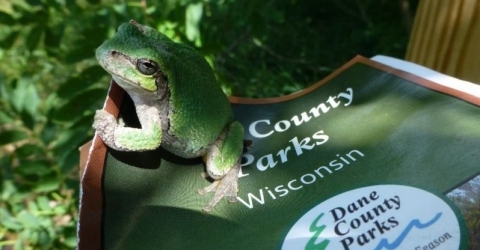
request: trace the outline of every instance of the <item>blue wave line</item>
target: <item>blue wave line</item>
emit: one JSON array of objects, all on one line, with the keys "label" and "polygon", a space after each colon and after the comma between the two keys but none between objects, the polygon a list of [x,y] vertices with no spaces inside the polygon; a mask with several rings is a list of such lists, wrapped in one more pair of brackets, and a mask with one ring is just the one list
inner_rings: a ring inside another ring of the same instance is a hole
[{"label": "blue wave line", "polygon": [[420,219],[415,219],[410,222],[404,230],[393,243],[388,243],[388,239],[384,238],[380,241],[375,250],[380,250],[384,248],[389,249],[396,249],[401,243],[412,229],[416,227],[420,229],[426,228],[432,225],[433,224],[441,217],[442,213],[440,212],[436,214],[434,218],[427,222],[423,224],[418,220]]}]

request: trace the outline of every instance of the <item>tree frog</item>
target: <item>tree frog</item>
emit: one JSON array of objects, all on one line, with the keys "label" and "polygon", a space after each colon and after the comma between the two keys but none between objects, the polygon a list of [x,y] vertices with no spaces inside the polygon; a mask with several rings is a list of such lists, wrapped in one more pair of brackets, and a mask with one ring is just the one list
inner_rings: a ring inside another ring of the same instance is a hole
[{"label": "tree frog", "polygon": [[132,20],[121,25],[113,37],[102,44],[96,51],[96,57],[99,63],[112,77],[115,82],[124,89],[133,100],[141,128],[126,127],[112,115],[104,110],[97,110],[94,119],[93,127],[106,145],[113,149],[121,151],[144,151],[153,150],[161,146],[176,155],[186,158],[203,157],[206,167],[206,173],[214,180],[212,184],[198,191],[201,195],[214,191],[213,199],[202,209],[208,213],[224,196],[231,202],[237,201],[237,182],[243,148],[244,129],[238,121],[234,121],[231,107],[227,97],[217,82],[210,66],[204,58],[194,49],[181,43],[176,43],[157,30]]}]

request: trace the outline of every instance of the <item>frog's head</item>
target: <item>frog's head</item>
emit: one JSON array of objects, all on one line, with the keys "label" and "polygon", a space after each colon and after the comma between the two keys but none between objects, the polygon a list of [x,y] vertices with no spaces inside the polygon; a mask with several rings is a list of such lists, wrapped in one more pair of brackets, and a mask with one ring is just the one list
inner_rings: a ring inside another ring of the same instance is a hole
[{"label": "frog's head", "polygon": [[154,93],[160,86],[165,87],[170,73],[166,65],[169,65],[168,61],[172,54],[169,50],[176,44],[167,37],[156,30],[147,26],[142,25],[132,20],[121,25],[112,39],[105,41],[96,51],[96,57],[102,67],[111,74],[115,81],[125,89],[146,90]]}]

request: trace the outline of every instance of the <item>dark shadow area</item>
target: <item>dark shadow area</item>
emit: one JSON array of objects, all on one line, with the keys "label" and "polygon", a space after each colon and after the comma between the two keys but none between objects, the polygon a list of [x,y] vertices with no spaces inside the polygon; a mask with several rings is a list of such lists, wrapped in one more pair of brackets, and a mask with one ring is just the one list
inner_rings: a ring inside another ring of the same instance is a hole
[{"label": "dark shadow area", "polygon": [[[249,246],[250,250],[258,247],[258,243],[253,243],[253,239],[263,238],[256,235],[252,231],[233,221],[201,212],[180,208],[156,206],[145,206],[136,208],[136,210],[130,212],[134,213],[136,219],[130,221],[131,227],[124,227],[125,221],[111,219],[105,233],[105,249],[201,249],[228,249],[228,246],[238,245]],[[115,214],[115,211],[110,211],[110,218],[123,217],[124,214]],[[276,245],[279,239],[270,239],[270,245]],[[205,227],[208,225],[216,225],[213,227]],[[137,230],[128,230],[133,227]],[[204,237],[206,233],[209,237]],[[209,232],[201,233],[206,230]]]}]

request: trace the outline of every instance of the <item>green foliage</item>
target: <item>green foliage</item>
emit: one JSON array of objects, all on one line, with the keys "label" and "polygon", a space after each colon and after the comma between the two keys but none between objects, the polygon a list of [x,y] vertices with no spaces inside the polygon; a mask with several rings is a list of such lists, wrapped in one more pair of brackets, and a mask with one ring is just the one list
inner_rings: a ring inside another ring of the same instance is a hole
[{"label": "green foliage", "polygon": [[412,13],[401,12],[399,2],[412,2],[414,7],[417,1],[376,1],[368,0],[344,1],[311,0],[307,1],[287,0],[255,1],[221,0],[160,0],[124,1],[102,0],[12,0],[0,2],[0,240],[0,247],[13,247],[17,249],[72,249],[76,244],[76,225],[78,202],[78,164],[79,160],[78,147],[88,141],[93,135],[91,127],[94,111],[102,106],[110,79],[94,60],[94,50],[113,33],[118,25],[131,19],[157,28],[175,40],[189,44],[201,51],[214,68],[221,85],[228,94],[253,97],[279,96],[300,90],[322,78],[357,54],[371,56],[380,53],[402,58],[405,53],[409,24],[403,20]]},{"label": "green foliage", "polygon": [[447,196],[454,201],[454,202],[459,208],[464,218],[467,227],[468,233],[468,249],[475,250],[480,248],[480,176],[477,176],[450,193]]}]

